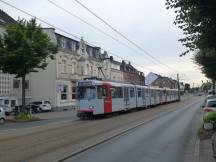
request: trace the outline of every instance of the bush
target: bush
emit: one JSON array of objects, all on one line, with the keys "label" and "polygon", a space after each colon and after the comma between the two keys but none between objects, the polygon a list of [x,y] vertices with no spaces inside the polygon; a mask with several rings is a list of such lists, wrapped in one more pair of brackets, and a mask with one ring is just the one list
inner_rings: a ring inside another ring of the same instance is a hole
[{"label": "bush", "polygon": [[17,122],[25,122],[32,121],[36,121],[40,120],[40,119],[33,116],[28,113],[21,113],[13,119],[10,121]]},{"label": "bush", "polygon": [[205,116],[203,118],[203,122],[205,123],[209,123],[216,124],[216,112],[210,112]]},{"label": "bush", "polygon": [[31,116],[27,113],[21,113],[14,118],[17,120],[30,120],[31,118]]}]

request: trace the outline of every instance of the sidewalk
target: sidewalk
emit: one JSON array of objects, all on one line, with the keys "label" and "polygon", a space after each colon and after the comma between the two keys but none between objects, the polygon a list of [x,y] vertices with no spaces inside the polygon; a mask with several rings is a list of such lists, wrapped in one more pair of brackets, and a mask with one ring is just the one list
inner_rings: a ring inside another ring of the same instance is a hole
[{"label": "sidewalk", "polygon": [[199,153],[199,162],[216,162],[216,161],[213,157],[212,144],[212,142],[211,137],[210,139],[202,140],[200,140]]}]

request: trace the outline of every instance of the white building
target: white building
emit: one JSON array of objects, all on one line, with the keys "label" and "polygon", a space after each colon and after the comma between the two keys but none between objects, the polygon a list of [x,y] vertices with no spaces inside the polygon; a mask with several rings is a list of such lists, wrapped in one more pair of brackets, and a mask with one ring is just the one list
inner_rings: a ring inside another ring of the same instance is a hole
[{"label": "white building", "polygon": [[154,81],[160,77],[161,76],[152,72],[151,72],[146,76],[145,81],[145,85],[151,85]]}]

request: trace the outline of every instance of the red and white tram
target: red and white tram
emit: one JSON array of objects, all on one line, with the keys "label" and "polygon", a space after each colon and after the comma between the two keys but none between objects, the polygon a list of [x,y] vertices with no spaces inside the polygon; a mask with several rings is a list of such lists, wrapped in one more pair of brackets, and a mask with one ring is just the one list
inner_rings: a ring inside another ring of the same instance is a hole
[{"label": "red and white tram", "polygon": [[146,107],[153,106],[170,102],[177,101],[178,99],[178,91],[175,89],[156,88],[138,85],[122,83],[111,82],[107,81],[95,80],[82,80],[77,82],[77,98],[76,102],[77,110],[77,116],[81,118],[83,117],[95,115],[111,113],[120,111],[124,111],[141,107]]}]

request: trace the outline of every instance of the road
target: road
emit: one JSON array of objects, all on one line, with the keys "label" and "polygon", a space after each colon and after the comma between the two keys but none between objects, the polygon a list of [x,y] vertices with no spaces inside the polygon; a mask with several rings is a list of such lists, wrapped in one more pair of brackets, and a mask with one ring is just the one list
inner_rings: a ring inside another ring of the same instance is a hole
[{"label": "road", "polygon": [[128,162],[180,162],[186,161],[189,162],[197,161],[194,159],[196,140],[196,134],[198,125],[201,115],[201,109],[200,107],[201,103],[198,99],[198,101],[191,105],[174,111],[162,116],[127,133],[119,136],[108,142],[99,145],[89,150],[65,160],[65,162],[93,162],[97,161],[104,162],[117,162],[121,161]]},{"label": "road", "polygon": [[[99,143],[111,137],[122,133],[131,128],[143,123],[144,125],[139,127],[128,133],[105,144],[100,145],[69,160],[70,161],[107,161],[125,161],[123,160],[133,161],[136,156],[137,160],[149,157],[148,162],[151,157],[157,155],[157,157],[165,158],[170,157],[166,154],[176,153],[175,158],[180,159],[177,153],[183,154],[182,149],[185,148],[192,148],[184,150],[188,152],[193,152],[194,140],[196,130],[196,126],[198,122],[200,106],[203,98],[197,97],[188,97],[179,102],[158,106],[154,108],[144,110],[96,120],[87,120],[85,121],[75,120],[45,124],[36,127],[22,128],[9,131],[0,131],[0,161],[9,162],[31,161],[36,162],[56,161],[92,145]],[[182,144],[189,144],[191,142],[191,147],[186,147]],[[164,156],[160,154],[163,149]]]},{"label": "road", "polygon": [[[28,128],[43,126],[48,124],[52,124],[62,122],[70,122],[78,120],[78,119],[76,116],[75,110],[70,111],[58,112],[46,112],[44,113],[32,114],[42,120],[31,122],[24,122],[16,123],[8,121],[4,125],[0,125],[0,133],[7,131],[11,131],[19,129]],[[6,118],[11,118],[14,116],[10,116]]]}]

